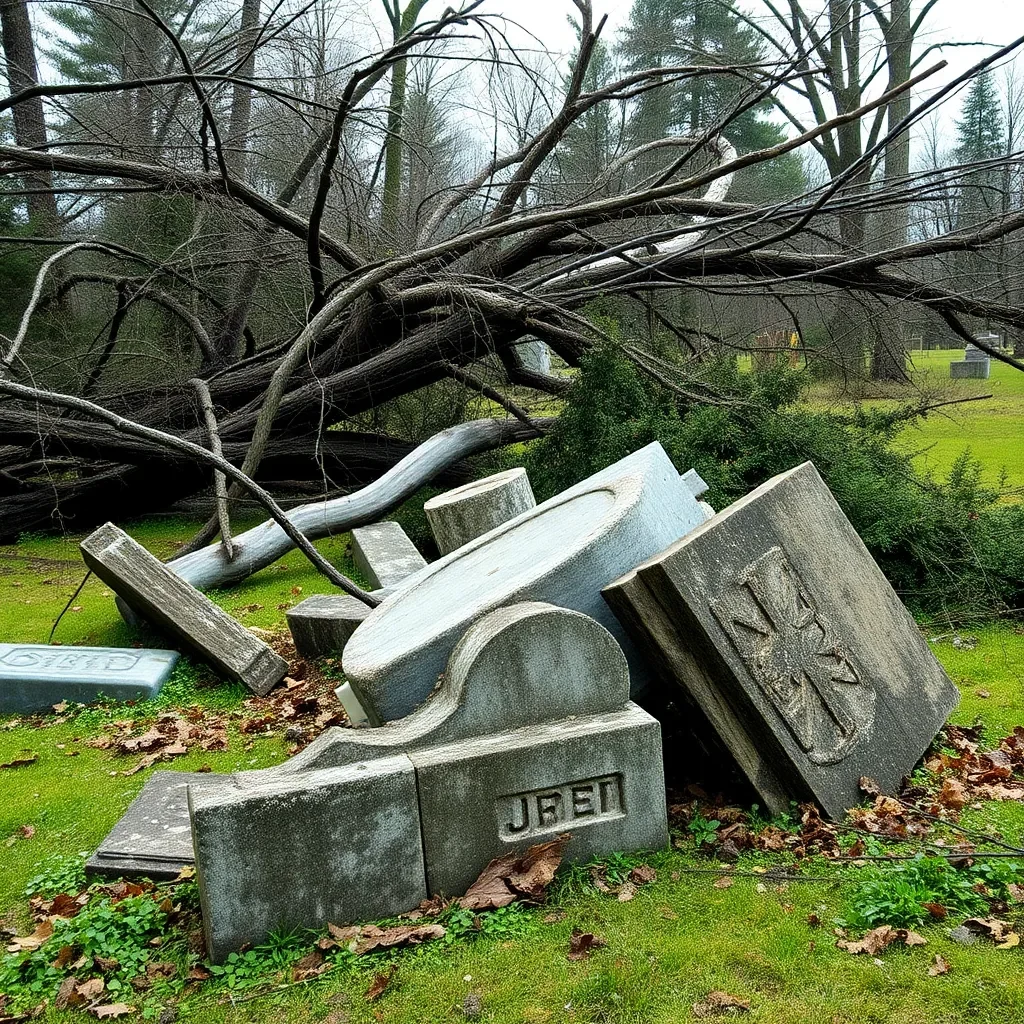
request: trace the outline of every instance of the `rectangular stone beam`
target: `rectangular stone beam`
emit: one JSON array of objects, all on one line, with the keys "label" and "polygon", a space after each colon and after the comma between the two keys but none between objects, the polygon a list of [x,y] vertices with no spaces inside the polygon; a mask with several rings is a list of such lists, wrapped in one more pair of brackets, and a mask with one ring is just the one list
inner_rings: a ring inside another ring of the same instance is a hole
[{"label": "rectangular stone beam", "polygon": [[195,653],[228,677],[242,682],[256,695],[265,695],[287,674],[288,665],[272,649],[203,594],[182,579],[114,524],[107,523],[82,541],[80,547],[87,566],[138,613],[160,629],[177,637]]},{"label": "rectangular stone beam", "polygon": [[351,533],[353,558],[357,567],[370,584],[372,589],[394,587],[428,564],[398,522],[387,521],[353,529]]}]

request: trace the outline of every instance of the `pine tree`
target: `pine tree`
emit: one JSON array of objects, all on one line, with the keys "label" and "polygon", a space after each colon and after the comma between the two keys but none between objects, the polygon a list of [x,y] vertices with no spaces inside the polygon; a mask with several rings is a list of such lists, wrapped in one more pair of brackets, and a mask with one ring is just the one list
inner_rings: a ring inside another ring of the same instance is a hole
[{"label": "pine tree", "polygon": [[[989,74],[983,74],[973,81],[964,99],[960,117],[956,122],[958,143],[955,150],[955,158],[959,164],[979,164],[1001,157],[1005,151],[1003,110],[999,96]],[[991,217],[1002,208],[1002,174],[999,168],[981,168],[972,171],[964,177],[958,197],[956,223],[959,228],[969,227]]]}]

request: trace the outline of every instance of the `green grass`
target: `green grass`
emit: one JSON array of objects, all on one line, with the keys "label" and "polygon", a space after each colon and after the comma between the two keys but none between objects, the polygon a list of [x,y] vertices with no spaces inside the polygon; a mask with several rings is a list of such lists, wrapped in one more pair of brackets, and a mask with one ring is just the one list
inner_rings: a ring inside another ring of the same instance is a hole
[{"label": "green grass", "polygon": [[[675,1024],[693,1019],[692,1006],[717,988],[751,1001],[750,1021],[784,1024],[988,1024],[1024,1023],[1024,980],[1019,951],[956,945],[943,925],[926,926],[927,947],[887,952],[878,962],[836,950],[831,921],[848,914],[857,889],[857,871],[808,865],[808,874],[825,874],[831,881],[792,882],[782,891],[745,876],[723,891],[712,884],[722,869],[686,848],[650,855],[659,879],[626,904],[601,895],[572,875],[560,884],[549,905],[525,915],[525,931],[431,946],[383,958],[362,957],[312,982],[232,1006],[224,988],[208,983],[182,998],[180,1017],[211,1022],[426,1022],[463,1020],[461,1005],[470,992],[483,997],[483,1020],[500,1024]],[[24,930],[28,923],[24,886],[50,856],[92,850],[125,809],[153,769],[131,776],[116,774],[135,762],[85,745],[110,719],[145,716],[164,706],[236,709],[246,696],[240,687],[217,682],[209,671],[185,659],[155,706],[93,710],[46,728],[0,721],[0,764],[31,750],[40,758],[29,767],[0,771],[0,922]],[[948,629],[933,628],[926,634],[964,697],[954,721],[986,723],[993,741],[1024,721],[1024,631],[1010,623],[960,629],[960,636],[977,638],[974,649],[957,648]],[[45,641],[53,621],[84,575],[74,536],[61,539],[26,538],[17,547],[0,549],[0,636],[25,642]],[[284,604],[330,589],[295,553],[234,590],[213,596],[243,622],[271,629],[284,624]],[[130,643],[142,639],[121,623],[104,585],[90,580],[56,634],[65,643]],[[194,752],[173,762],[174,769],[227,771],[278,763],[287,753],[281,736],[252,740],[231,729],[229,750],[217,753]],[[1024,843],[1024,805],[1005,803],[966,812],[964,824],[1000,832],[1009,842]],[[160,555],[167,555],[199,525],[182,518],[129,524],[130,532]],[[608,943],[585,962],[571,963],[565,958],[572,928],[599,933]],[[386,995],[372,1005],[363,996],[375,972],[393,959],[399,969]],[[321,549],[350,573],[346,536],[320,543]],[[953,966],[948,976],[929,978],[928,967],[937,952]],[[157,1004],[142,995],[129,1001],[155,1014]],[[744,855],[741,870],[765,861],[763,855]],[[44,1020],[84,1019],[48,1010]],[[565,916],[551,924],[543,919],[554,910]],[[813,913],[825,924],[815,929],[807,921]]]}]

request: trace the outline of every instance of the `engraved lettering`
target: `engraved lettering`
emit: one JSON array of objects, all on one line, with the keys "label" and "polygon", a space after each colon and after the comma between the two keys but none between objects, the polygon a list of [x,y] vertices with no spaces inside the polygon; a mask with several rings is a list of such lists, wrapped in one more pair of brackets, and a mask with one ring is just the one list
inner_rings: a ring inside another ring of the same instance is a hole
[{"label": "engraved lettering", "polygon": [[49,651],[30,648],[17,648],[0,657],[0,664],[16,668],[20,668],[77,673],[129,672],[137,666],[142,659],[142,655],[118,651],[109,653],[93,651],[85,652],[62,648],[55,648]]},{"label": "engraved lettering", "polygon": [[870,728],[874,716],[875,690],[864,682],[837,630],[818,606],[781,548],[776,546],[747,566],[728,589],[710,602],[711,610],[758,688],[767,698],[793,738],[811,762],[821,766],[835,764],[846,758]]},{"label": "engraved lettering", "polygon": [[594,788],[592,784],[572,786],[572,808],[574,817],[582,817],[592,815],[596,812],[594,801]]},{"label": "engraved lettering", "polygon": [[560,793],[556,791],[541,794],[536,797],[537,816],[542,826],[553,824],[563,820],[561,812],[562,797]]},{"label": "engraved lettering", "polygon": [[617,774],[536,789],[530,792],[499,796],[496,802],[496,813],[499,835],[509,841],[533,835],[567,830],[622,816],[626,813],[622,797],[622,776]]},{"label": "engraved lettering", "polygon": [[513,814],[505,825],[505,829],[508,833],[515,834],[520,833],[527,829],[529,825],[528,802],[526,796],[512,799]]}]

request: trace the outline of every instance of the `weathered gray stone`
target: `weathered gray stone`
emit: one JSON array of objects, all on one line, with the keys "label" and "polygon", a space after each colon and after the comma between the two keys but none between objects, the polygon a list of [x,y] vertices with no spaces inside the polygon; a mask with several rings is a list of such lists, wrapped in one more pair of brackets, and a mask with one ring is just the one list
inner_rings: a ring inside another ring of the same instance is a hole
[{"label": "weathered gray stone", "polygon": [[551,353],[548,345],[542,341],[535,338],[531,340],[520,342],[516,347],[517,352],[525,368],[534,372],[550,374],[552,370],[551,361]]},{"label": "weathered gray stone", "polygon": [[286,611],[286,617],[297,652],[303,658],[315,659],[334,654],[340,654],[351,635],[373,609],[356,598],[346,594],[313,595]]},{"label": "weathered gray stone", "polygon": [[416,906],[426,895],[415,771],[408,757],[397,756],[273,779],[265,773],[241,773],[215,789],[189,788],[189,801],[208,955],[217,963],[247,943],[260,944],[270,933],[392,916]]},{"label": "weathered gray stone", "polygon": [[356,565],[373,589],[393,587],[426,566],[426,561],[398,523],[389,521],[358,528],[351,531],[353,557]]},{"label": "weathered gray stone", "polygon": [[785,810],[791,800],[815,799],[834,818],[860,801],[859,779],[867,775],[892,792],[914,765],[957,702],[958,695],[904,607],[811,463],[806,463],[767,482],[673,546],[605,589],[606,597],[640,643],[656,655],[665,679],[693,706],[695,725],[705,716],[772,811]]},{"label": "weathered gray stone", "polygon": [[100,699],[121,701],[150,699],[158,694],[180,656],[174,651],[146,649],[0,644],[0,713],[28,713],[49,710],[52,705],[65,701],[87,704]]},{"label": "weathered gray stone", "polygon": [[[967,361],[984,360],[988,360],[990,357],[988,353],[974,345],[966,345],[964,359]],[[998,344],[998,336],[994,336],[994,344]]]},{"label": "weathered gray stone", "polygon": [[287,663],[268,646],[205,596],[183,580],[116,526],[108,522],[81,542],[80,548],[87,566],[138,613],[159,628],[176,636],[197,654],[227,676],[241,681],[255,694],[264,695],[287,674]]},{"label": "weathered gray stone", "polygon": [[962,361],[955,361],[950,363],[950,376],[954,379],[990,379],[990,359],[973,359]]},{"label": "weathered gray stone", "polygon": [[158,771],[149,778],[126,812],[105,838],[86,865],[87,874],[107,877],[142,876],[157,879],[177,878],[183,867],[194,865],[192,835],[188,812],[187,790],[190,785],[198,789],[223,786],[223,777],[209,773]]},{"label": "weathered gray stone", "polygon": [[272,770],[283,773],[309,771],[494,733],[536,726],[561,719],[621,711],[629,699],[629,671],[619,644],[603,626],[584,614],[534,601],[496,609],[471,625],[453,650],[441,684],[423,705],[407,717],[378,727],[356,731],[332,728],[294,758]]},{"label": "weathered gray stone", "polygon": [[535,507],[536,503],[525,469],[516,468],[465,485],[430,499],[424,505],[424,510],[441,555],[447,554]]},{"label": "weathered gray stone", "polygon": [[465,891],[491,859],[568,832],[572,837],[566,851],[567,862],[580,862],[602,853],[662,848],[668,843],[659,723],[632,703],[621,711],[575,718],[412,752],[419,794],[428,889],[433,894],[457,895]]},{"label": "weathered gray stone", "polygon": [[681,475],[682,480],[695,498],[699,499],[708,491],[709,486],[697,472],[696,470],[691,468]]},{"label": "weathered gray stone", "polygon": [[461,634],[473,620],[498,606],[524,601],[544,601],[586,613],[605,625],[621,644],[630,666],[632,694],[640,694],[650,679],[645,661],[601,598],[600,588],[704,522],[705,514],[659,444],[654,443],[430,565],[373,612],[351,637],[343,656],[343,671],[374,725],[406,716],[428,696]]}]

